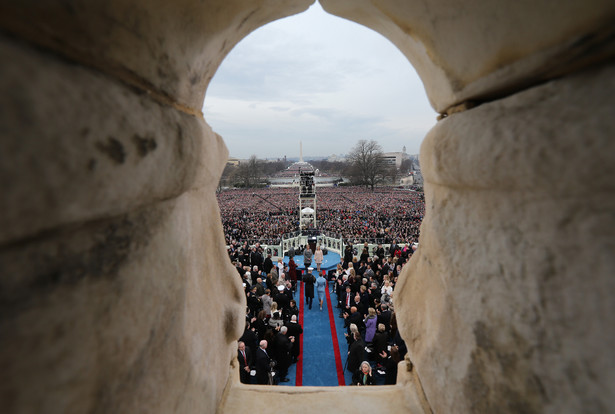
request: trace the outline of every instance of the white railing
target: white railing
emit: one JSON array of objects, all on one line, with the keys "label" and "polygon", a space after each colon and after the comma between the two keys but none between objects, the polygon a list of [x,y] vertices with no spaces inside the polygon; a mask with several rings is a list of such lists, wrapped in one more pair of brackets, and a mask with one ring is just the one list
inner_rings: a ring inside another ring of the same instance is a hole
[{"label": "white railing", "polygon": [[[285,234],[279,243],[269,243],[265,240],[247,240],[250,248],[254,246],[256,242],[260,242],[265,258],[268,254],[272,254],[272,259],[275,263],[279,257],[283,257],[291,248],[296,249],[301,246],[306,246],[310,238],[315,236],[302,235],[300,232]],[[343,258],[346,244],[342,238],[335,237],[338,235],[322,233],[316,236],[316,244],[320,244],[323,249],[340,254]],[[377,238],[374,243],[367,243],[369,257],[373,257],[379,245],[382,245],[386,257],[390,256],[390,244],[379,242]],[[365,246],[365,243],[352,243],[353,249],[353,256],[360,257]],[[400,248],[405,247],[406,243],[399,243]]]}]

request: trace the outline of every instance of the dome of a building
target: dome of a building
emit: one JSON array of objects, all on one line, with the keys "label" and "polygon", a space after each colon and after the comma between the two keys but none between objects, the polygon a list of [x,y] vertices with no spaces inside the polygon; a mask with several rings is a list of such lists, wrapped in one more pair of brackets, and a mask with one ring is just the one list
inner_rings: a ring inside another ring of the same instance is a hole
[{"label": "dome of a building", "polygon": [[299,161],[292,164],[286,169],[282,171],[275,174],[275,177],[292,177],[299,176],[300,172],[313,172],[315,169],[309,162]]}]

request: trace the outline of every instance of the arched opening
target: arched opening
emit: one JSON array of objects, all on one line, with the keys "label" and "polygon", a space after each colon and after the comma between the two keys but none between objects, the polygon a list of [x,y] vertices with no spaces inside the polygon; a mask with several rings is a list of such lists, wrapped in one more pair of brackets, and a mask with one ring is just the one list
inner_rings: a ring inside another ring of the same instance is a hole
[{"label": "arched opening", "polygon": [[[203,112],[212,129],[224,138],[232,158],[247,161],[253,155],[261,159],[297,161],[301,141],[304,158],[348,154],[360,139],[374,140],[388,153],[395,152],[400,160],[418,156],[420,141],[435,122],[435,114],[429,105],[421,82],[406,59],[393,44],[372,30],[328,14],[317,3],[304,13],[268,24],[242,40],[225,58],[208,87]],[[374,266],[378,292],[385,287],[382,278],[398,277],[397,257],[389,249],[393,242],[401,243],[400,250],[412,248],[420,221],[413,224],[414,230],[397,227],[410,226],[416,215],[424,213],[421,205],[414,209],[414,203],[420,203],[422,195],[410,196],[404,191],[393,190],[401,176],[388,180],[377,194],[354,194],[349,190],[322,194],[318,196],[327,206],[327,211],[343,220],[344,224],[335,228],[318,227],[324,237],[348,227],[353,228],[377,215],[372,224],[373,232],[342,234],[325,240],[338,246],[328,246],[338,263],[347,243],[359,250],[368,242],[370,265],[379,244],[387,254],[377,260],[380,269],[387,258],[384,275]],[[273,251],[273,263],[287,254],[286,241],[273,241],[272,237],[296,232],[300,226],[288,224],[288,218],[278,219],[275,206],[281,211],[297,210],[298,188],[288,184],[267,191],[264,200],[258,189],[230,190],[233,212],[226,212],[227,203],[221,205],[224,231],[230,230],[230,222],[237,237],[226,234],[227,244],[233,243],[234,260],[241,271],[250,273],[252,280],[244,279],[247,291],[257,283],[249,259],[236,252],[247,240],[250,251],[257,243],[262,245],[261,260]],[[324,326],[330,333],[321,342],[302,346],[307,356],[289,369],[290,385],[351,385],[353,372],[345,369],[348,356],[343,319],[338,319],[337,301],[339,293],[331,281],[331,295],[325,302],[325,312],[330,301],[334,301],[330,317]],[[367,353],[364,359],[370,358],[380,384],[384,383],[384,360]],[[327,359],[329,364],[320,363],[318,379],[309,364],[315,364],[317,347],[331,354],[320,354],[320,360]],[[304,326],[302,292],[298,290],[292,295],[301,310],[300,325]],[[309,320],[305,338],[313,338],[316,327],[323,325]],[[276,216],[255,214],[253,210],[271,210]],[[359,280],[363,278],[364,266],[357,266]],[[264,282],[270,269],[258,272]],[[377,294],[373,294],[361,303],[372,302]],[[332,262],[326,271],[334,271],[336,263]],[[342,217],[355,213],[355,221]],[[364,318],[373,304],[362,311]],[[252,354],[256,352],[256,343],[250,346]],[[354,203],[353,208],[347,210],[348,203]],[[410,255],[404,250],[404,261]],[[362,251],[353,253],[359,259]],[[314,314],[305,312],[306,319]],[[371,349],[371,335],[367,341]],[[369,280],[364,287],[371,288]]]},{"label": "arched opening", "polygon": [[247,36],[227,55],[209,84],[203,108],[204,115],[213,129],[225,139],[232,157],[247,159],[255,153],[264,158],[298,157],[299,141],[303,141],[304,156],[346,154],[359,138],[375,139],[388,151],[400,151],[405,145],[409,154],[418,154],[422,139],[435,122],[436,115],[428,102],[422,83],[408,61],[390,41],[368,28],[326,13],[317,2],[303,13],[270,23]]},{"label": "arched opening", "polygon": [[[250,412],[292,407],[299,411],[329,411],[340,400],[340,389],[292,389],[285,393],[234,386],[229,367],[243,314],[239,280],[211,289],[211,284],[234,270],[226,263],[214,191],[227,152],[200,112],[207,84],[228,51],[249,32],[270,21],[308,8],[311,0],[257,1],[252,0],[83,2],[69,0],[60,2],[13,2],[2,5],[0,83],[2,90],[0,173],[5,190],[0,224],[2,283],[0,361],[6,380],[0,384],[1,405],[11,412],[59,411],[128,412]],[[450,117],[435,126],[423,144],[423,153],[435,220],[422,222],[432,227],[404,284],[402,329],[412,337],[414,368],[400,386],[377,389],[343,389],[348,411],[429,412],[483,412],[606,411],[613,406],[612,308],[613,154],[613,3],[600,0],[548,2],[482,2],[422,1],[321,0],[326,10],[370,26],[394,42],[417,67],[435,110]],[[420,372],[430,404],[421,406],[415,373]]]}]

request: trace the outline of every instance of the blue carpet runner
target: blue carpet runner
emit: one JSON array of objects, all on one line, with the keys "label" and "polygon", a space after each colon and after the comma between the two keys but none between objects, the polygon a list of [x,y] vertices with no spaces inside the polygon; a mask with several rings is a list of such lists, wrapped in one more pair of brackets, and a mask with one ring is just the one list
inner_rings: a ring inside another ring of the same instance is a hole
[{"label": "blue carpet runner", "polygon": [[[337,300],[335,293],[330,293],[332,285],[328,284],[323,305],[323,311],[320,310],[316,291],[311,310],[305,304],[303,283],[300,283],[294,297],[300,309],[299,322],[302,326],[304,331],[302,336],[301,353],[298,362],[290,367],[288,373],[289,382],[281,383],[279,385],[294,386],[336,386],[350,384],[352,374],[344,371],[347,355],[347,344],[344,334],[344,319],[339,317],[339,310],[336,306]],[[332,265],[326,266],[333,269],[339,262],[339,254]],[[316,270],[312,272],[316,277]],[[322,270],[326,270],[323,265]]]}]

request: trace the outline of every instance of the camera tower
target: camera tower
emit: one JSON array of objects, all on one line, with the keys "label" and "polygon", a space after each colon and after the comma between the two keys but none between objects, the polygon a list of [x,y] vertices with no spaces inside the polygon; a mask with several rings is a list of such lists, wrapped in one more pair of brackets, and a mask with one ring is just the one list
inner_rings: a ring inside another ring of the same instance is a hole
[{"label": "camera tower", "polygon": [[314,182],[314,171],[300,171],[300,186],[299,201],[300,229],[302,230],[312,228],[316,228],[316,196]]}]

